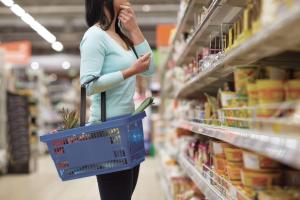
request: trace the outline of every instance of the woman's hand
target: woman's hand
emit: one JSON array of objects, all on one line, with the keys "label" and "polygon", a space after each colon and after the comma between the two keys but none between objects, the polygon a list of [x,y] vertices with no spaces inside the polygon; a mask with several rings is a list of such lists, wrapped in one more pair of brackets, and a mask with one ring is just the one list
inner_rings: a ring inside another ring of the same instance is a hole
[{"label": "woman's hand", "polygon": [[124,79],[126,79],[134,75],[135,75],[139,74],[148,70],[150,65],[151,59],[151,52],[148,53],[142,56],[128,69],[123,71],[123,75]]},{"label": "woman's hand", "polygon": [[131,6],[130,3],[127,3],[123,5],[120,5],[121,10],[119,14],[118,19],[120,20],[123,27],[129,34],[130,39],[131,39],[135,46],[143,42],[145,39],[137,23],[136,17],[134,11]]},{"label": "woman's hand", "polygon": [[139,29],[136,19],[136,17],[134,11],[131,6],[129,2],[128,3],[121,5],[120,6],[121,10],[119,14],[118,18],[121,22],[124,29],[129,32],[136,31],[138,29]]}]

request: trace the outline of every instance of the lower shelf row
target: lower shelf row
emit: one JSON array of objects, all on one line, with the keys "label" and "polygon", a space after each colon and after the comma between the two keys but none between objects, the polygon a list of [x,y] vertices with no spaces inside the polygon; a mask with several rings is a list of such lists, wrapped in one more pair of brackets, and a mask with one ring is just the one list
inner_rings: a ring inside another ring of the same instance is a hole
[{"label": "lower shelf row", "polygon": [[[164,145],[159,154],[170,156],[166,160],[164,156],[160,156],[161,164],[160,174],[166,173],[164,180],[165,188],[169,188],[167,193],[172,194],[166,199],[183,200],[203,200],[201,199],[215,200],[300,200],[300,171],[289,167],[275,161],[267,157],[242,149],[233,146],[224,142],[198,135],[191,135],[183,134],[181,129],[181,133],[176,133],[177,141],[172,140],[173,144]],[[176,171],[171,170],[177,167],[181,169]]]}]

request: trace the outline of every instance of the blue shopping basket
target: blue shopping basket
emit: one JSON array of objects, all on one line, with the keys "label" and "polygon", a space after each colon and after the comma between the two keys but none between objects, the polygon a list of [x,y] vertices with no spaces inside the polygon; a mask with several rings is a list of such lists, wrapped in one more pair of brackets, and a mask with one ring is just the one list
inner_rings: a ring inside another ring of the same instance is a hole
[{"label": "blue shopping basket", "polygon": [[144,136],[143,132],[142,119],[146,116],[145,112],[134,115],[128,115],[112,118],[106,121],[106,97],[105,92],[101,93],[101,119],[102,123],[97,125],[85,125],[86,111],[86,85],[99,78],[94,76],[94,78],[81,86],[81,98],[80,127],[72,129],[61,131],[55,134],[48,134],[40,137],[41,141],[47,144],[49,151],[57,169],[59,175],[63,181],[98,175],[106,174],[133,168],[145,160]]}]

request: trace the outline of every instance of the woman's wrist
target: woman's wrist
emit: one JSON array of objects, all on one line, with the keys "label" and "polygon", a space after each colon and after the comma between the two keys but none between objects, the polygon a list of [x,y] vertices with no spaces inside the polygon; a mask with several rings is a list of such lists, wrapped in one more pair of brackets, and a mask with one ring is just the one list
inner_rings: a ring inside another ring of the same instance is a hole
[{"label": "woman's wrist", "polygon": [[133,76],[137,74],[135,70],[131,67],[127,69],[122,71],[123,76],[124,80],[128,79],[129,78],[132,76]]},{"label": "woman's wrist", "polygon": [[137,27],[131,30],[129,34],[130,34],[130,37],[134,45],[137,45],[142,43],[142,41],[143,43],[145,39],[143,34],[138,26]]}]

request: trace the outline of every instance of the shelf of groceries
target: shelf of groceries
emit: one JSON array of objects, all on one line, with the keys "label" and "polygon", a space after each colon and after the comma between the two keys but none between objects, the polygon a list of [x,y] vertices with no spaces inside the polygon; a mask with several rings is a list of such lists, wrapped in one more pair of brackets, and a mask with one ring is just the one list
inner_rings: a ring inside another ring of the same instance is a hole
[{"label": "shelf of groceries", "polygon": [[[177,28],[174,34],[164,67],[169,69],[165,75],[164,86],[167,98],[162,102],[164,113],[163,118],[170,122],[165,125],[173,130],[172,137],[167,139],[165,150],[172,161],[172,165],[177,165],[201,192],[205,199],[254,200],[293,200],[300,199],[300,160],[298,159],[300,151],[300,79],[299,57],[300,31],[298,27],[300,21],[300,0],[231,0],[193,1],[183,1],[178,19]],[[193,199],[182,196],[176,199]]]},{"label": "shelf of groceries", "polygon": [[[296,56],[290,55],[284,55],[278,56],[278,54],[289,50],[297,49],[300,41],[299,40],[300,29],[295,28],[300,21],[300,7],[299,1],[282,1],[278,2],[265,0],[266,1],[253,0],[244,5],[246,1],[221,1],[215,0],[210,3],[208,8],[203,7],[198,13],[194,14],[197,20],[194,20],[190,32],[183,32],[184,39],[178,39],[178,33],[182,28],[178,27],[174,39],[167,57],[167,61],[173,60],[176,65],[183,66],[185,76],[183,86],[177,91],[177,98],[186,98],[191,96],[196,91],[204,90],[218,80],[226,77],[233,72],[234,68],[233,66],[254,63],[254,62],[267,65],[271,64],[276,65],[288,62],[292,65],[300,60]],[[270,60],[266,58],[277,55],[277,59]],[[169,64],[166,61],[165,65]]]},{"label": "shelf of groceries", "polygon": [[299,171],[284,165],[272,159],[248,150],[242,149],[225,142],[201,135],[195,135],[186,130],[181,129],[177,129],[173,132],[177,140],[173,145],[180,150],[176,158],[169,156],[169,152],[164,148],[159,150],[160,158],[160,165],[159,174],[164,181],[164,187],[168,194],[168,199],[184,200],[196,199],[199,200],[258,200],[275,199],[295,200],[300,198],[300,173]]},{"label": "shelf of groceries", "polygon": [[205,135],[209,137],[215,138],[241,148],[247,149],[266,155],[269,157],[291,166],[300,169],[300,159],[295,159],[300,153],[300,137],[285,136],[281,136],[277,134],[271,133],[267,133],[259,131],[253,130],[248,130],[239,128],[235,128],[223,126],[219,126],[203,124],[195,122],[187,121],[179,121],[172,123],[177,127],[189,130],[195,133],[201,134]]}]

